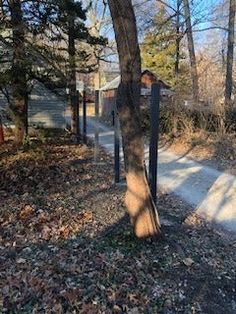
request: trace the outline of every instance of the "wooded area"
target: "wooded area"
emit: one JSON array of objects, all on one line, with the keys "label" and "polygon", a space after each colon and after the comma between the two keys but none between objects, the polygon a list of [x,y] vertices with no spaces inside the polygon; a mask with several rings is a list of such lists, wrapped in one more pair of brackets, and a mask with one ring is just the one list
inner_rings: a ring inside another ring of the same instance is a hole
[{"label": "wooded area", "polygon": [[[7,313],[217,313],[236,313],[235,275],[236,263],[235,233],[236,229],[236,181],[235,24],[236,0],[92,0],[0,0],[0,259],[0,313]],[[148,164],[151,148],[150,137],[160,148],[155,150],[155,171],[157,192],[153,200]],[[117,158],[120,182],[114,182],[114,153]],[[153,97],[153,85],[159,94]],[[150,108],[151,104],[158,107],[153,112]]]},{"label": "wooded area", "polygon": [[[75,133],[76,115],[76,77],[78,73],[99,73],[99,83],[103,81],[101,62],[110,64],[118,62],[117,53],[111,29],[112,22],[108,12],[108,4],[98,1],[91,4],[70,1],[66,4],[62,1],[50,1],[46,2],[38,1],[1,1],[1,45],[2,49],[1,60],[2,67],[1,74],[1,90],[9,104],[9,109],[7,113],[15,123],[16,141],[22,143],[27,130],[27,117],[28,99],[34,85],[33,80],[39,81],[52,90],[69,88],[69,101],[73,115],[70,129]],[[136,1],[134,3],[134,10],[137,18],[138,38],[140,46],[142,68],[150,70],[160,78],[170,85],[175,94],[174,100],[180,105],[187,101],[197,110],[202,110],[202,103],[209,111],[218,114],[221,120],[220,127],[226,129],[234,126],[230,118],[234,113],[233,105],[234,85],[234,39],[235,5],[234,1],[219,1],[213,4],[197,1],[190,4],[188,0],[170,1],[164,4],[160,1]],[[12,92],[9,93],[10,85]]]}]

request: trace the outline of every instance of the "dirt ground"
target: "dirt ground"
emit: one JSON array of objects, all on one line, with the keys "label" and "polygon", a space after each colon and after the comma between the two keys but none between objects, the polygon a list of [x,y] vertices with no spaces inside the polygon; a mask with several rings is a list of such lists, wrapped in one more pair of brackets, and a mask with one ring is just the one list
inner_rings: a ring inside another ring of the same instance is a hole
[{"label": "dirt ground", "polygon": [[215,134],[208,133],[202,131],[191,134],[183,134],[180,136],[171,139],[167,136],[163,136],[161,139],[161,146],[169,149],[173,152],[179,155],[183,155],[191,158],[207,165],[212,166],[222,171],[226,171],[231,174],[236,175],[236,139],[235,134],[230,135],[226,135],[221,138]]},{"label": "dirt ground", "polygon": [[57,141],[44,143],[34,142],[26,150],[18,150],[8,143],[0,147],[0,313],[127,313],[131,314],[154,313],[172,314],[177,313],[236,314],[235,272],[236,266],[236,241],[215,231],[191,213],[191,209],[180,200],[162,192],[158,197],[158,209],[163,222],[163,239],[157,242],[145,241],[137,241],[134,237],[123,204],[125,188],[113,186],[113,166],[110,157],[101,151],[99,164],[93,163],[93,148]]}]

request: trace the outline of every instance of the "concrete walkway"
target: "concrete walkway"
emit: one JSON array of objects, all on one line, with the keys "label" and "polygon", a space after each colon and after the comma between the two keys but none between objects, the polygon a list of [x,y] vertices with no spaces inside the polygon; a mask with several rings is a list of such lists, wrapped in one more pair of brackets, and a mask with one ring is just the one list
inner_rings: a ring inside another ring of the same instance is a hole
[{"label": "concrete walkway", "polygon": [[[161,149],[159,150],[158,173],[158,185],[164,188],[178,196],[189,204],[194,207],[197,213],[201,216],[212,222],[218,223],[222,227],[228,231],[236,233],[236,177],[203,165],[186,157],[178,156],[171,152]],[[109,128],[102,124],[97,122],[92,118],[88,118],[88,137],[94,138],[95,129],[98,128],[99,132],[99,143],[108,153],[113,154],[114,148],[114,134],[112,128]],[[146,158],[148,163],[148,147],[145,151]]]}]

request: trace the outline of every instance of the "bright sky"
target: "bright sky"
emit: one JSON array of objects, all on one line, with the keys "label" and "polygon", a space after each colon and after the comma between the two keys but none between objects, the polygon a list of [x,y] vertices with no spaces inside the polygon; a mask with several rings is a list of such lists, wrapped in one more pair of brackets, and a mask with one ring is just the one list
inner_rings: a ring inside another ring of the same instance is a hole
[{"label": "bright sky", "polygon": [[[222,34],[222,30],[218,29],[217,27],[222,26],[227,26],[227,6],[225,6],[223,11],[221,5],[224,0],[195,0],[195,3],[197,3],[196,7],[192,9],[193,13],[193,23],[197,23],[194,27],[195,32],[194,33],[195,43],[196,49],[201,49],[202,47],[206,47],[210,45],[214,37],[219,39]],[[217,28],[216,29],[212,29],[212,27],[216,27]],[[208,30],[206,29],[211,28]]]},{"label": "bright sky", "polygon": [[[209,44],[209,39],[213,36],[220,38],[220,30],[204,30],[213,26],[218,26],[220,21],[222,27],[226,22],[227,24],[227,19],[219,8],[219,6],[224,0],[188,0],[194,5],[191,5],[192,16],[192,20],[194,32],[195,46],[196,50],[201,49]],[[148,21],[152,18],[156,11],[156,0],[132,0],[134,4],[142,4],[142,7],[138,6],[137,22],[140,29],[142,30],[146,27],[143,25],[148,25]],[[111,24],[108,20],[109,27],[104,27],[104,36],[108,37],[110,40],[114,40],[114,35]],[[94,0],[94,3],[100,4],[96,8],[100,16],[103,11],[103,0]],[[176,6],[176,0],[162,0],[169,4],[169,6],[175,8]],[[109,10],[107,10],[106,17],[109,21]],[[174,11],[170,9],[170,15],[174,13]]]}]

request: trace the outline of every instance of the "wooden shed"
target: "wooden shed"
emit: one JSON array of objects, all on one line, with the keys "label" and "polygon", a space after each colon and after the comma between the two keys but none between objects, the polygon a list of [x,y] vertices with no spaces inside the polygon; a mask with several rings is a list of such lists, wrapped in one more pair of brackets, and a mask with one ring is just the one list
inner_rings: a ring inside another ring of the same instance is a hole
[{"label": "wooden shed", "polygon": [[[151,87],[153,83],[158,83],[161,87],[161,94],[162,98],[167,98],[173,96],[173,91],[171,91],[170,86],[163,81],[157,78],[157,76],[150,71],[146,70],[142,72],[141,81],[141,107],[145,107],[149,105],[150,101],[151,91]],[[110,117],[112,112],[115,107],[116,97],[116,93],[121,79],[119,75],[115,79],[108,83],[100,89],[101,100],[101,104],[102,116],[105,118]]]}]

